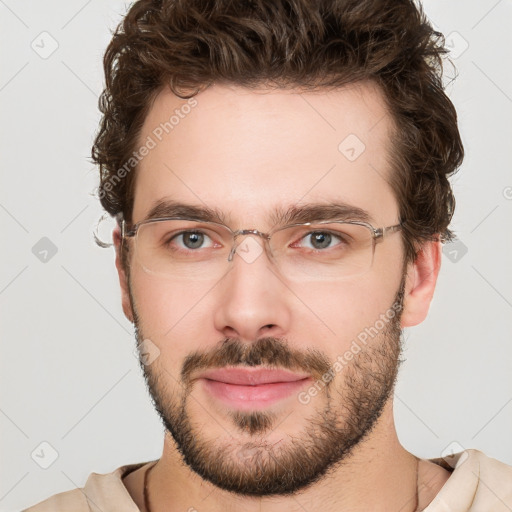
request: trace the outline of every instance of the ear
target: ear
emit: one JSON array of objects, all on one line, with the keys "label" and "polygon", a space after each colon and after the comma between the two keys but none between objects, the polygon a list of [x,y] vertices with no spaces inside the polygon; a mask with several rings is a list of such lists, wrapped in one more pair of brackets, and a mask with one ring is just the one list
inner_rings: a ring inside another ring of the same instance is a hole
[{"label": "ear", "polygon": [[420,323],[426,318],[434,292],[437,279],[441,267],[442,244],[438,241],[430,241],[423,244],[417,254],[415,261],[409,264],[407,268],[407,273],[404,302],[404,307],[402,312],[401,323],[401,327],[408,327],[416,325]]},{"label": "ear", "polygon": [[122,264],[121,255],[121,247],[122,239],[120,227],[118,224],[113,231],[113,238],[116,254],[115,262],[119,278],[121,293],[123,311],[126,317],[130,322],[134,323],[133,313],[128,286],[128,279],[124,268]]}]

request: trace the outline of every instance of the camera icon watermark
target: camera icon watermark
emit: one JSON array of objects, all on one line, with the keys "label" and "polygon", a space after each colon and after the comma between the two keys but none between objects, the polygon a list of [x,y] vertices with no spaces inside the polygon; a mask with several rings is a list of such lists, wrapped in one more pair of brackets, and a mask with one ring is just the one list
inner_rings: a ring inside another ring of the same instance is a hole
[{"label": "camera icon watermark", "polygon": [[42,263],[46,263],[52,259],[58,251],[57,247],[50,239],[46,237],[42,237],[32,248],[32,252]]},{"label": "camera icon watermark", "polygon": [[512,200],[512,186],[508,186],[504,188],[502,192],[503,193],[503,197],[508,200]]},{"label": "camera icon watermark", "polygon": [[237,454],[238,462],[244,467],[251,470],[252,476],[255,480],[260,480],[264,474],[265,468],[262,451],[266,449],[260,447],[254,446],[243,446]]},{"label": "camera icon watermark", "polygon": [[366,148],[365,144],[354,134],[350,134],[338,145],[338,149],[341,154],[351,162],[355,161],[365,150]]},{"label": "camera icon watermark", "polygon": [[51,34],[46,31],[42,31],[31,43],[31,48],[43,59],[47,59],[58,49],[59,45],[57,41]]},{"label": "camera icon watermark", "polygon": [[441,456],[447,464],[454,468],[464,463],[468,457],[468,455],[465,451],[465,449],[458,441],[453,441],[443,449],[441,453]]},{"label": "camera icon watermark", "polygon": [[252,263],[261,255],[263,251],[263,247],[255,237],[249,236],[244,239],[237,247],[236,252],[246,263]]},{"label": "camera icon watermark", "polygon": [[144,339],[135,349],[133,353],[135,357],[141,361],[145,366],[151,365],[160,355],[160,351],[157,345],[149,339]]},{"label": "camera icon watermark", "polygon": [[59,456],[57,451],[48,441],[43,441],[31,452],[31,457],[37,465],[43,469],[47,469],[56,461]]},{"label": "camera icon watermark", "polygon": [[446,47],[450,52],[450,58],[456,59],[460,57],[469,47],[469,43],[460,33],[456,31],[452,31],[445,39],[445,43]]},{"label": "camera icon watermark", "polygon": [[456,240],[447,244],[443,246],[442,253],[453,263],[457,263],[466,255],[468,251],[468,247],[460,240]]}]

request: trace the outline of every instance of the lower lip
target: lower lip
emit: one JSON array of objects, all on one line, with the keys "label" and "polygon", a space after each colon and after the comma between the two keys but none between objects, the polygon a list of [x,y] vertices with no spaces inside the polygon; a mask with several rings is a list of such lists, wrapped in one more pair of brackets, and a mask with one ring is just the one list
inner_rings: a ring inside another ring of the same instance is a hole
[{"label": "lower lip", "polygon": [[292,395],[300,390],[311,378],[306,378],[297,381],[272,383],[257,385],[240,385],[232,384],[206,379],[201,379],[207,391],[216,398],[230,406],[245,410],[266,407]]}]

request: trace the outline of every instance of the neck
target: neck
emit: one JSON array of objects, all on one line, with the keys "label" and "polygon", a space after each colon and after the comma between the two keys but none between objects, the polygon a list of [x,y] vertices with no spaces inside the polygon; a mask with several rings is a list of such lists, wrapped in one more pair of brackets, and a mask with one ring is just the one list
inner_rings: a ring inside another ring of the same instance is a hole
[{"label": "neck", "polygon": [[[248,512],[315,511],[330,512],[389,511],[412,512],[424,508],[438,491],[432,484],[432,468],[427,468],[431,463],[424,461],[418,466],[418,459],[403,448],[397,438],[390,400],[372,433],[357,445],[349,457],[336,467],[329,476],[291,496],[254,497],[238,496],[220,489],[202,479],[184,464],[171,436],[166,435],[162,457],[152,469],[148,485],[149,512],[207,509],[212,512],[243,509]],[[425,488],[425,469],[429,470],[429,495],[417,490]]]}]

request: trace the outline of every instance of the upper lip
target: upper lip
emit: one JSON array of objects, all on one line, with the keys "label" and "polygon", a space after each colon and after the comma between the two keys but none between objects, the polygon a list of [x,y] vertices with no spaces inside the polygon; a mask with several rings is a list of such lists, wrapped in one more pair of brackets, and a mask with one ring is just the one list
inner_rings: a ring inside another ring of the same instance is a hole
[{"label": "upper lip", "polygon": [[305,379],[310,376],[307,374],[298,374],[282,369],[226,368],[206,370],[197,377],[237,385],[257,385],[282,382],[291,382]]}]

